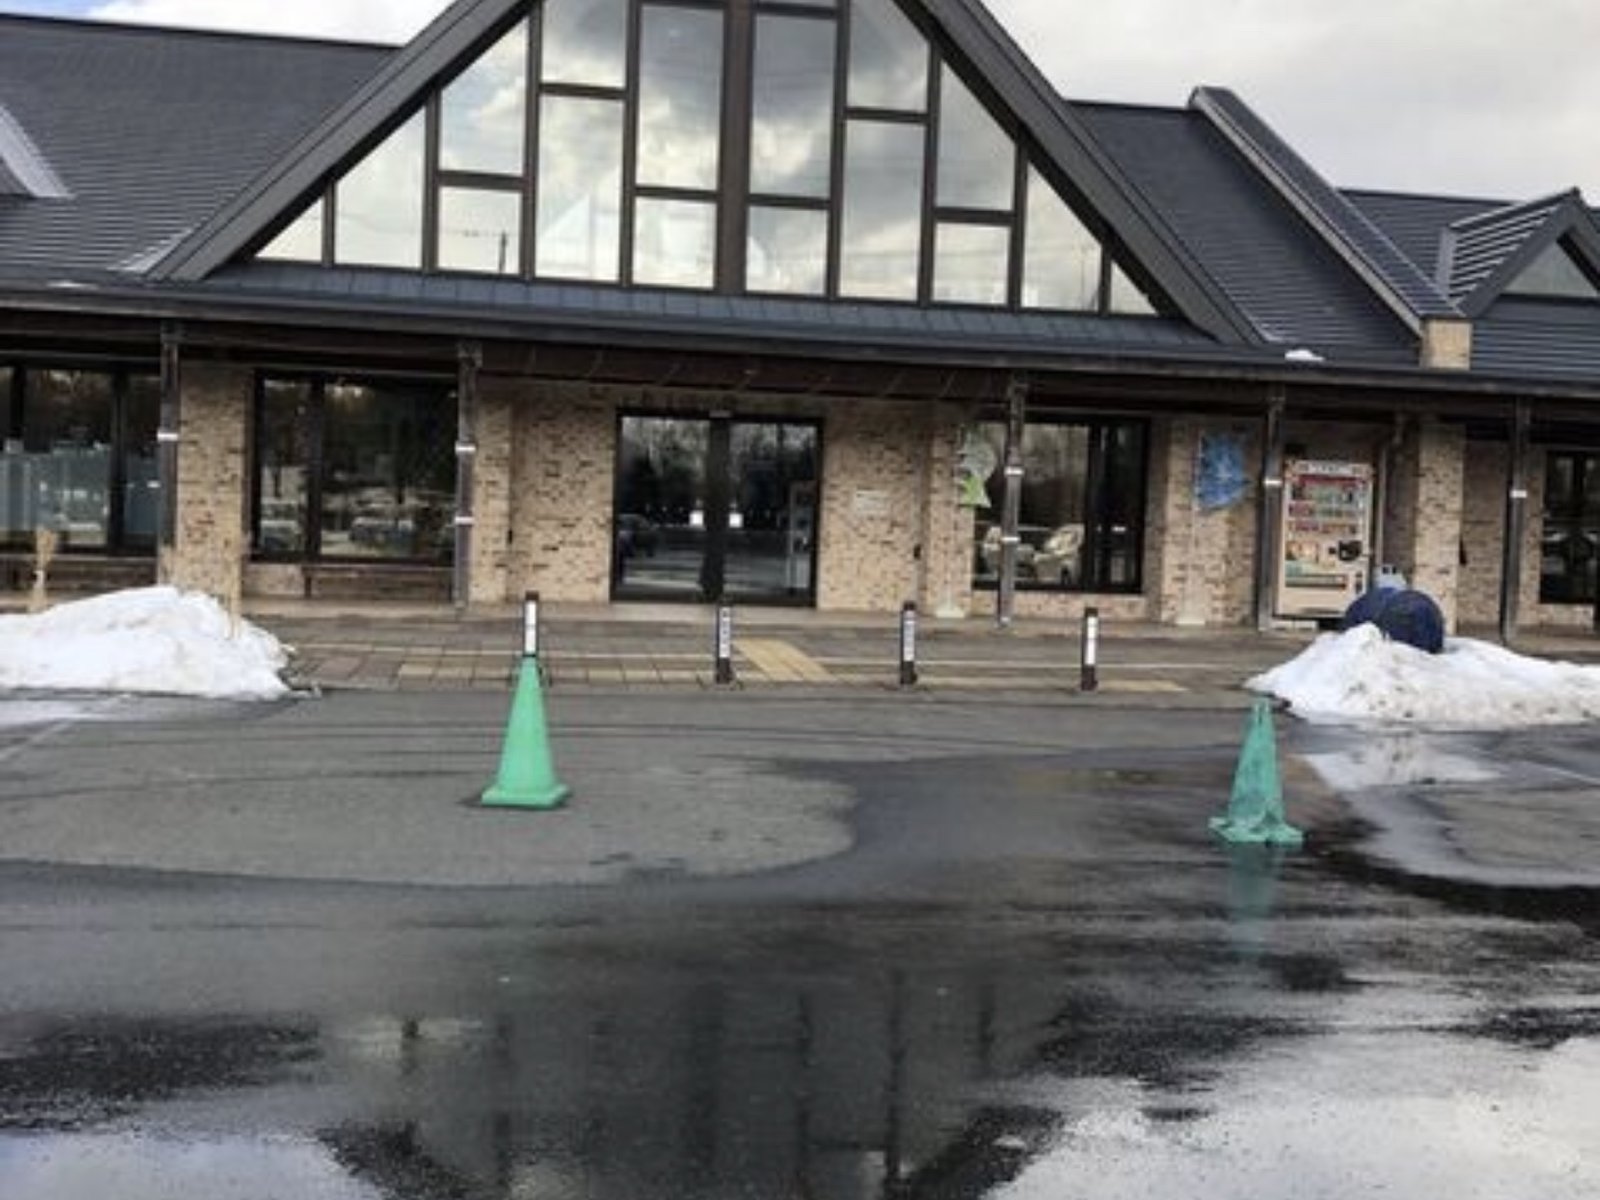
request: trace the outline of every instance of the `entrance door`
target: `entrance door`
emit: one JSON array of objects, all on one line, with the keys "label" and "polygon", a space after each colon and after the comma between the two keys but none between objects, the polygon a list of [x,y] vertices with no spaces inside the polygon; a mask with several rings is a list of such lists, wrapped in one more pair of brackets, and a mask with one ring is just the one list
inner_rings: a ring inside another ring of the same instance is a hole
[{"label": "entrance door", "polygon": [[618,598],[712,602],[723,599],[753,602],[808,604],[814,602],[818,477],[818,427],[811,423],[624,415],[618,441],[613,553],[613,595]]}]

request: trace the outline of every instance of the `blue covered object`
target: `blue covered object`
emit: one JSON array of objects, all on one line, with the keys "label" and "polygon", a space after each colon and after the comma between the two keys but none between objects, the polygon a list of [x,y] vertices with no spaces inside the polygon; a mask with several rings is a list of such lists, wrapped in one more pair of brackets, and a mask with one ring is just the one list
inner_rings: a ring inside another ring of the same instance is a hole
[{"label": "blue covered object", "polygon": [[1374,623],[1389,639],[1409,645],[1430,654],[1438,654],[1444,649],[1445,625],[1443,614],[1437,603],[1428,595],[1414,589],[1374,588],[1361,596],[1349,606],[1340,622],[1340,630],[1348,630],[1365,623]]}]

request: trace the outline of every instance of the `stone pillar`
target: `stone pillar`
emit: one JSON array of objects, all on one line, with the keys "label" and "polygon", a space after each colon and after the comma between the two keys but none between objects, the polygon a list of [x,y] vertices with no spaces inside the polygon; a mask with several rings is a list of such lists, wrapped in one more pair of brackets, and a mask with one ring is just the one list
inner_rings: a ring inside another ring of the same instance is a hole
[{"label": "stone pillar", "polygon": [[1452,631],[1456,628],[1458,617],[1458,591],[1465,516],[1464,496],[1465,432],[1461,427],[1444,425],[1426,418],[1409,428],[1397,456],[1386,516],[1386,547],[1389,558],[1403,571],[1410,586],[1429,594],[1438,602]]},{"label": "stone pillar", "polygon": [[482,375],[479,381],[479,401],[477,413],[477,459],[473,482],[473,507],[476,531],[472,546],[471,599],[472,604],[499,604],[515,600],[510,584],[511,502],[514,487],[513,464],[514,407],[519,391],[528,386],[511,377]]},{"label": "stone pillar", "polygon": [[916,405],[891,402],[845,401],[829,409],[824,430],[818,592],[819,609],[898,612],[904,601],[916,595],[919,571],[915,553],[923,525],[920,498],[925,447],[919,439],[906,437],[906,430],[916,428],[922,417]]},{"label": "stone pillar", "polygon": [[188,358],[183,363],[175,534],[168,579],[174,586],[208,593],[236,610],[242,589],[247,520],[247,445],[254,376],[248,367]]},{"label": "stone pillar", "polygon": [[1252,619],[1256,583],[1254,571],[1258,527],[1256,506],[1257,480],[1236,505],[1201,513],[1194,494],[1197,460],[1201,433],[1231,434],[1241,440],[1246,464],[1260,459],[1262,426],[1260,421],[1228,422],[1185,417],[1170,421],[1163,463],[1151,472],[1160,487],[1161,519],[1152,523],[1151,536],[1161,536],[1160,551],[1150,558],[1156,569],[1150,584],[1156,589],[1158,619],[1163,623],[1190,626],[1229,626],[1246,624]]},{"label": "stone pillar", "polygon": [[609,600],[612,562],[612,522],[617,425],[615,399],[603,388],[592,385],[538,385],[519,398],[514,417],[512,478],[517,482],[510,502],[513,539],[510,551],[511,592],[538,591],[545,600],[602,604]]},{"label": "stone pillar", "polygon": [[960,489],[956,474],[963,430],[962,407],[952,404],[934,404],[927,409],[923,491],[922,556],[918,600],[923,613],[951,620],[969,615],[972,605],[972,568],[974,513],[960,505]]}]

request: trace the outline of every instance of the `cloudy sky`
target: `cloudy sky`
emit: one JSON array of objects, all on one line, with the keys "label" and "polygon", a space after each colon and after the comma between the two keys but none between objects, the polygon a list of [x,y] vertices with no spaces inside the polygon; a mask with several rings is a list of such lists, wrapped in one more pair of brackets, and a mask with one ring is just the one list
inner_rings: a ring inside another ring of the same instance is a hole
[{"label": "cloudy sky", "polygon": [[[990,6],[1063,92],[1072,97],[1181,105],[1195,84],[1221,84],[1234,88],[1324,173],[1338,184],[1523,199],[1577,185],[1600,204],[1600,89],[1594,85],[1593,51],[1600,43],[1600,3],[1591,0],[1125,0],[989,0]],[[444,0],[0,0],[0,9],[389,40],[405,39],[444,6]]]}]

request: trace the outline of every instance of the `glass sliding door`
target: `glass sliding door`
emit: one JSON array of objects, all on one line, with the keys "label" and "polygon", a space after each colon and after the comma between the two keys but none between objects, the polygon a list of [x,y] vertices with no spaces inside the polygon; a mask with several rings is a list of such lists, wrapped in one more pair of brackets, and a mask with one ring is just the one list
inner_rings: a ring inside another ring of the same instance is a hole
[{"label": "glass sliding door", "polygon": [[618,598],[712,602],[722,599],[756,602],[808,604],[813,600],[819,433],[815,425],[658,416],[623,416],[619,434],[613,538],[613,592]]}]

